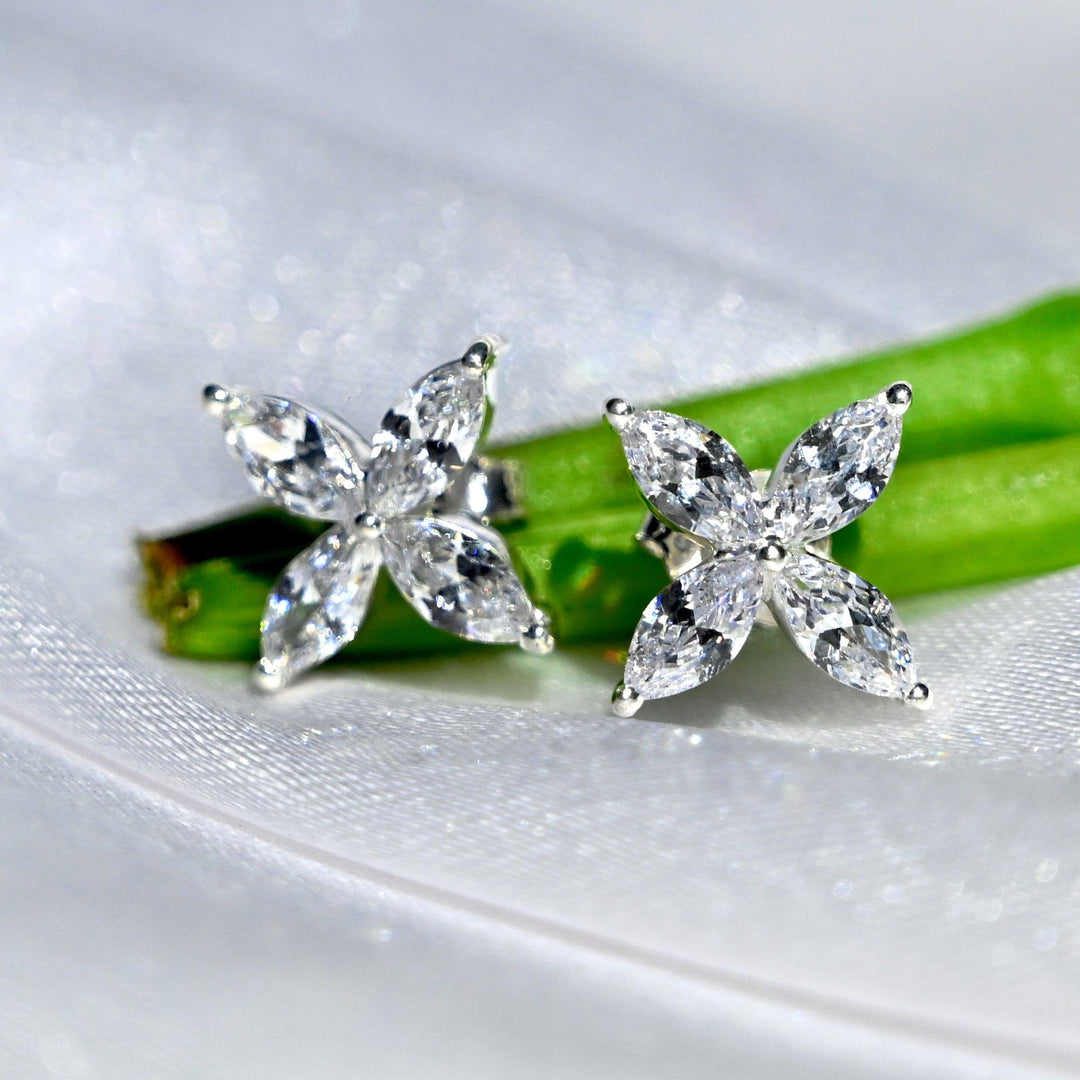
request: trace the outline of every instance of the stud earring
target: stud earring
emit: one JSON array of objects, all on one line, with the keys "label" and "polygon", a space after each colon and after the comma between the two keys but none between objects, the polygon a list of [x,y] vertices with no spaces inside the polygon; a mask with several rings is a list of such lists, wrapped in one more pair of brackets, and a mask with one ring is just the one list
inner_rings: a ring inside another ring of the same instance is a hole
[{"label": "stud earring", "polygon": [[269,596],[261,624],[261,657],[255,673],[261,689],[276,690],[337,653],[360,631],[382,565],[406,600],[429,624],[475,642],[515,644],[540,655],[554,647],[546,616],[533,604],[512,565],[505,541],[489,521],[515,512],[513,465],[488,461],[477,454],[490,414],[492,369],[502,342],[489,336],[473,343],[460,359],[438,367],[414,385],[385,418],[369,444],[340,418],[284,398],[214,385],[204,388],[204,404],[222,423],[226,441],[259,494],[293,514],[333,522],[328,530],[287,565]]},{"label": "stud earring", "polygon": [[829,536],[865,512],[888,483],[899,452],[903,415],[913,400],[910,384],[898,381],[872,398],[855,402],[814,424],[790,446],[771,475],[751,474],[735,450],[717,433],[670,412],[637,410],[619,398],[607,402],[607,419],[621,437],[629,468],[651,510],[637,538],[650,552],[664,559],[673,580],[646,608],[631,641],[623,679],[613,693],[613,709],[619,716],[633,716],[643,701],[675,695],[706,682],[724,670],[741,649],[755,620],[768,610],[802,653],[835,680],[862,691],[927,707],[931,690],[918,680],[909,639],[888,598],[873,585],[831,560]]}]

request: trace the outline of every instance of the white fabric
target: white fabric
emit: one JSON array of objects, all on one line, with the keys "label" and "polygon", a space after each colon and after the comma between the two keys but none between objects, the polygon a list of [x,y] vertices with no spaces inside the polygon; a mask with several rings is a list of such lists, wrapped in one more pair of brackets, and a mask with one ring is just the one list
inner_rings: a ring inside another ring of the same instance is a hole
[{"label": "white fabric", "polygon": [[243,668],[165,658],[136,604],[132,536],[227,509],[246,497],[245,482],[197,405],[202,382],[235,381],[324,403],[369,429],[404,385],[487,329],[517,344],[501,371],[499,437],[592,418],[610,394],[654,401],[748,380],[993,312],[1068,281],[1067,268],[830,160],[790,134],[712,109],[528,20],[469,4],[196,4],[86,3],[42,11],[10,4],[0,45],[3,409],[0,496],[0,754],[0,1059],[11,1076],[817,1076],[1046,1075],[1080,1068],[1077,1004],[1080,947],[1078,573],[901,605],[923,671],[941,705],[924,715],[833,687],[785,643],[757,637],[717,683],[619,722],[606,712],[617,669],[596,650],[568,650],[546,660],[508,653],[324,672],[274,701],[252,695]]}]

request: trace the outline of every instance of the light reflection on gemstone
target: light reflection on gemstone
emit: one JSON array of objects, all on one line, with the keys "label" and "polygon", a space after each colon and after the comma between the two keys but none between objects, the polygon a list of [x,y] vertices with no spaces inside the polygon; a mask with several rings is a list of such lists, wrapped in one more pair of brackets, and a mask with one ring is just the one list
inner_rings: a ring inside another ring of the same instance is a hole
[{"label": "light reflection on gemstone", "polygon": [[650,410],[633,413],[619,427],[628,464],[646,500],[671,524],[712,542],[721,550],[733,550],[761,531],[761,521],[754,484],[741,458],[721,436],[698,424],[668,412]]},{"label": "light reflection on gemstone", "polygon": [[629,715],[634,699],[667,696],[701,684],[727,666],[746,638],[764,593],[776,618],[804,654],[837,681],[868,692],[921,704],[929,701],[929,690],[918,682],[908,638],[885,594],[857,575],[819,556],[817,542],[852,521],[876,500],[890,478],[899,452],[903,412],[912,399],[909,384],[898,383],[870,399],[853,402],[813,425],[786,451],[763,494],[747,493],[752,480],[738,455],[719,435],[670,413],[621,410],[615,413],[629,466],[645,497],[672,526],[711,540],[724,555],[679,576],[647,607],[631,642],[624,680],[613,698],[619,715]]},{"label": "light reflection on gemstone", "polygon": [[268,599],[261,626],[263,670],[286,681],[335,654],[355,636],[366,614],[381,562],[378,541],[364,539],[344,528],[333,528],[291,561],[280,577]]},{"label": "light reflection on gemstone", "polygon": [[376,512],[389,518],[429,504],[444,492],[473,454],[484,426],[486,411],[485,382],[483,371],[460,360],[438,367],[409,390],[402,401],[387,414],[372,441],[374,456],[367,478],[368,505]]},{"label": "light reflection on gemstone", "polygon": [[465,518],[464,517],[397,518],[388,523],[383,540],[386,565],[403,596],[431,624],[473,641],[515,643],[534,620],[534,609],[507,556],[505,545],[499,534]]},{"label": "light reflection on gemstone", "polygon": [[777,535],[788,543],[811,540],[836,532],[862,514],[877,498],[891,477],[900,448],[902,421],[881,394],[874,398],[854,402],[814,424],[793,444],[768,487],[771,494],[765,509]]},{"label": "light reflection on gemstone", "polygon": [[777,619],[788,631],[796,646],[819,667],[839,682],[880,696],[905,698],[918,681],[909,640],[887,597],[867,581],[847,569],[807,553],[792,556],[774,581],[773,606]]},{"label": "light reflection on gemstone", "polygon": [[[262,623],[263,655],[256,674],[259,688],[274,691],[302,671],[330,657],[352,639],[364,619],[383,558],[403,596],[430,624],[474,641],[512,643],[541,655],[555,645],[545,617],[531,602],[512,565],[504,538],[474,516],[501,504],[478,480],[507,485],[508,470],[473,458],[487,418],[490,396],[489,373],[497,351],[492,338],[483,338],[461,359],[435,369],[408,391],[402,402],[387,414],[371,448],[340,421],[284,398],[231,391],[211,383],[202,393],[209,412],[223,417],[226,438],[259,492],[293,512],[341,523],[290,562],[268,599]],[[463,483],[439,501],[458,478]]]},{"label": "light reflection on gemstone", "polygon": [[652,601],[642,616],[630,646],[624,681],[644,698],[657,698],[679,693],[703,683],[723,670],[740,650],[749,633],[762,597],[763,573],[756,557],[745,553],[737,557],[712,559],[677,578]]},{"label": "light reflection on gemstone", "polygon": [[366,444],[341,421],[278,396],[240,393],[233,396],[221,416],[227,444],[239,458],[252,484],[260,494],[293,513],[325,520],[341,520],[361,498]]}]

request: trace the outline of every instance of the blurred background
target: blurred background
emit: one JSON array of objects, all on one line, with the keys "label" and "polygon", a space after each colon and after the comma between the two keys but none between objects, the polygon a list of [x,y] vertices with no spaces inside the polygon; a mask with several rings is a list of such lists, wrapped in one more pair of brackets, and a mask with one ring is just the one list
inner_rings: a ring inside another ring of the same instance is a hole
[{"label": "blurred background", "polygon": [[511,2],[500,6],[533,11],[685,88],[688,94],[763,118],[770,117],[826,145],[839,157],[928,192],[962,212],[979,217],[1062,256],[1077,258],[1080,206],[1072,179],[1080,153],[1080,133],[1076,125],[1080,80],[1074,60],[1080,45],[1080,19],[1073,4],[1043,0],[1028,4],[992,2],[900,3],[885,7],[856,2],[728,4],[681,3],[662,8],[649,2],[573,4],[552,0]]},{"label": "blurred background", "polygon": [[655,722],[615,722],[605,714],[611,666],[592,656],[557,656],[541,671],[514,658],[328,673],[274,703],[251,696],[243,669],[169,659],[137,606],[132,537],[233,509],[249,492],[197,410],[197,389],[209,379],[250,383],[329,404],[370,429],[402,385],[492,327],[518,344],[503,373],[497,435],[509,438],[592,418],[606,396],[665,399],[748,381],[997,315],[1080,278],[1080,7],[1062,2],[571,3],[567,0],[266,0],[4,2],[0,10],[0,353],[5,391],[0,494],[0,1072],[11,1077],[767,1077],[1054,1076],[1080,1073],[1080,826],[1076,819],[1076,573],[914,605],[907,620],[944,706],[920,721],[823,689],[763,642],[731,677],[720,723],[680,707]]}]

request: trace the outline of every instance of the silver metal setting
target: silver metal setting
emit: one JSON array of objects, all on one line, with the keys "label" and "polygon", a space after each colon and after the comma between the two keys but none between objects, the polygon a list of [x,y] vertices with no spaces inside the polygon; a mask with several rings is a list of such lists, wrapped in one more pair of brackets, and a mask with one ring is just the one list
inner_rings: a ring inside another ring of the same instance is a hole
[{"label": "silver metal setting", "polygon": [[786,548],[774,539],[769,539],[758,548],[756,553],[758,561],[769,571],[775,573],[780,571],[786,563],[788,555]]},{"label": "silver metal setting", "polygon": [[632,717],[641,707],[643,700],[637,691],[623,682],[619,682],[613,691],[612,700],[612,710],[614,714],[622,718]]},{"label": "silver metal setting", "polygon": [[231,391],[217,384],[207,384],[202,392],[204,406],[209,414],[216,417],[222,417],[233,395]]},{"label": "silver metal setting", "polygon": [[515,461],[481,456],[465,465],[448,490],[436,500],[433,509],[438,512],[447,513],[465,512],[486,524],[493,522],[505,523],[520,520],[523,514],[521,495],[522,480],[520,465]]},{"label": "silver metal setting", "polygon": [[507,351],[507,343],[500,336],[488,334],[481,337],[466,350],[463,356],[463,362],[473,367],[483,370],[489,369],[493,364],[497,356],[503,354]]},{"label": "silver metal setting", "polygon": [[414,385],[388,413],[370,444],[336,416],[284,398],[210,385],[202,392],[206,409],[222,421],[227,445],[239,458],[258,493],[291,512],[328,521],[332,527],[287,565],[268,599],[261,625],[262,655],[252,678],[259,689],[274,692],[344,648],[361,629],[380,569],[385,568],[408,603],[430,624],[475,642],[516,644],[537,656],[551,652],[555,644],[546,616],[533,605],[511,562],[505,540],[489,523],[521,515],[517,464],[484,457],[477,453],[491,416],[493,367],[505,343],[492,334],[473,342],[459,360],[438,367]]},{"label": "silver metal setting", "polygon": [[661,520],[650,511],[646,513],[641,527],[635,537],[645,550],[664,561],[669,577],[676,578],[714,555],[713,547],[705,541],[686,533],[681,533]]},{"label": "silver metal setting", "polygon": [[635,411],[633,405],[621,398],[610,398],[606,404],[605,411],[607,420],[616,431],[621,431],[626,427]]},{"label": "silver metal setting", "polygon": [[[663,560],[673,583],[647,606],[630,645],[624,678],[614,690],[612,709],[619,716],[632,716],[644,700],[679,694],[714,677],[734,659],[755,622],[783,627],[796,646],[821,669],[843,684],[926,709],[932,702],[931,690],[917,678],[907,636],[887,597],[869,583],[831,561],[831,535],[871,505],[890,477],[899,448],[901,417],[913,400],[910,384],[896,381],[873,398],[855,402],[818,422],[789,446],[773,471],[748,472],[736,453],[719,435],[668,412],[638,412],[619,398],[607,402],[606,416],[623,440],[631,470],[642,489],[665,501],[663,514],[652,506],[636,536],[647,551]],[[670,523],[674,520],[690,521],[695,531]],[[830,461],[830,471],[817,462]]]},{"label": "silver metal setting", "polygon": [[535,621],[522,631],[520,644],[522,649],[535,655],[548,655],[555,649],[555,640],[549,629],[546,617],[540,611],[534,611]]},{"label": "silver metal setting", "polygon": [[906,698],[906,702],[914,707],[924,710],[932,709],[933,703],[933,694],[929,687],[924,683],[919,682],[909,692]]},{"label": "silver metal setting", "polygon": [[378,540],[385,531],[385,523],[382,518],[368,511],[364,511],[355,517],[354,524],[357,533],[367,540]]},{"label": "silver metal setting", "polygon": [[883,391],[886,402],[894,415],[900,416],[904,414],[910,406],[913,399],[913,393],[911,385],[904,381],[898,381]]}]

